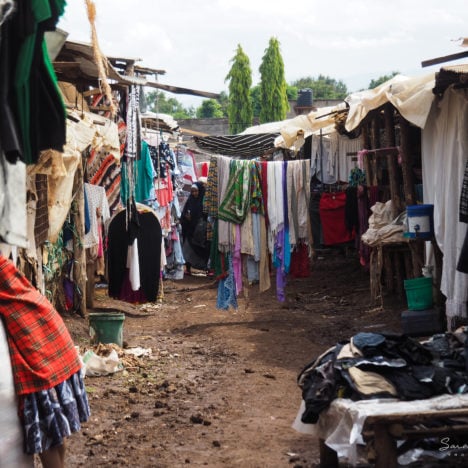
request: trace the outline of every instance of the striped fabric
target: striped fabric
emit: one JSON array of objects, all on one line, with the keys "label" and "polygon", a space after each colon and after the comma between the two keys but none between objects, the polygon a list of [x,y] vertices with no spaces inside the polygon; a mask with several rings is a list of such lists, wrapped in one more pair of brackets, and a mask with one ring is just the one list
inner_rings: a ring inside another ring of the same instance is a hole
[{"label": "striped fabric", "polygon": [[462,188],[460,196],[459,218],[460,222],[468,223],[468,160],[467,160],[464,173],[464,178],[462,184]]},{"label": "striped fabric", "polygon": [[267,151],[274,148],[274,140],[279,134],[259,134],[216,136],[198,137],[194,137],[195,142],[199,148],[218,154],[242,158],[253,158],[261,156]]},{"label": "striped fabric", "polygon": [[0,317],[3,318],[8,337],[15,387],[17,395],[23,395],[51,388],[64,381],[80,370],[81,365],[77,351],[66,327],[60,315],[43,295],[29,283],[27,279],[21,274],[9,260],[0,255]]},{"label": "striped fabric", "polygon": [[87,168],[90,184],[95,185],[99,185],[105,189],[108,202],[111,212],[119,206],[120,200],[121,166],[116,163],[114,156],[104,149],[98,150],[92,149],[87,160]]}]

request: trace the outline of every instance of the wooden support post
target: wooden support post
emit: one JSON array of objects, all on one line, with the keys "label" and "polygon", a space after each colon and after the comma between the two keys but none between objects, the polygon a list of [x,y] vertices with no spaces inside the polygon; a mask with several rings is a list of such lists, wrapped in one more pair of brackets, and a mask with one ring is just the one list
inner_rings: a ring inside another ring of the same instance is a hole
[{"label": "wooden support post", "polygon": [[425,264],[425,243],[422,241],[414,241],[409,243],[410,248],[412,257],[413,271],[414,278],[420,277],[422,274],[422,268]]},{"label": "wooden support post", "polygon": [[400,125],[401,153],[401,162],[403,182],[404,197],[406,206],[415,204],[416,200],[414,182],[414,176],[412,168],[413,159],[410,150],[410,123],[400,115],[399,121]]},{"label": "wooden support post", "polygon": [[319,439],[320,463],[320,468],[338,468],[339,465],[338,460],[337,453],[332,449],[326,445],[324,439]]},{"label": "wooden support post", "polygon": [[405,251],[404,256],[404,271],[403,278],[406,279],[413,279],[414,277],[411,255],[411,251]]},{"label": "wooden support post", "polygon": [[375,463],[375,468],[397,468],[397,453],[396,442],[389,433],[385,424],[376,424],[374,427],[374,445],[376,458]]},{"label": "wooden support post", "polygon": [[74,176],[73,192],[75,193],[75,199],[74,203],[76,208],[73,215],[77,238],[74,239],[74,267],[73,276],[79,292],[77,295],[76,291],[74,300],[76,308],[79,314],[85,317],[87,312],[86,305],[86,261],[85,250],[82,243],[85,235],[84,193],[83,190],[83,162],[81,158]]},{"label": "wooden support post", "polygon": [[87,258],[86,269],[87,280],[86,287],[86,306],[90,309],[94,309],[94,303],[95,281],[95,261]]},{"label": "wooden support post", "polygon": [[370,143],[369,130],[367,120],[364,120],[363,124],[362,122],[362,139],[364,148],[370,149]]},{"label": "wooden support post", "polygon": [[379,118],[380,116],[379,111],[374,111],[376,112],[372,112],[371,129],[371,145],[372,145],[371,149],[377,149],[381,147],[380,136],[380,123]]},{"label": "wooden support post", "polygon": [[385,128],[385,136],[386,140],[385,143],[386,147],[394,147],[396,143],[395,140],[395,135],[394,112],[394,108],[392,104],[388,103],[384,106]]},{"label": "wooden support post", "polygon": [[366,183],[369,187],[373,185],[373,181],[371,169],[370,160],[370,155],[368,154],[364,154],[363,161],[363,167],[366,177]]},{"label": "wooden support post", "polygon": [[394,288],[393,268],[392,263],[392,258],[395,254],[390,247],[383,247],[383,268],[385,276],[385,284],[387,292],[393,292]]},{"label": "wooden support post", "polygon": [[406,254],[404,251],[396,251],[394,254],[394,259],[393,266],[395,277],[395,290],[397,294],[398,298],[403,298],[404,292],[403,279],[404,279],[402,270],[403,268],[403,264],[401,260],[401,256]]},{"label": "wooden support post", "polygon": [[[395,219],[402,210],[402,206],[400,194],[400,188],[398,179],[397,162],[397,151],[393,151],[386,155],[387,162],[389,181],[392,204],[392,215]],[[395,145],[394,115],[394,107],[389,103],[384,106],[386,146],[392,149]]]}]

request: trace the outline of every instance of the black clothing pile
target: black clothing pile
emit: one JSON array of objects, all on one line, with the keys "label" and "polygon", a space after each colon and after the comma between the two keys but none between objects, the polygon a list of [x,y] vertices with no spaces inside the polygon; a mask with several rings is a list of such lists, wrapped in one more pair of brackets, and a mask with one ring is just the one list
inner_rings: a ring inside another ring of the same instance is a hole
[{"label": "black clothing pile", "polygon": [[468,392],[468,376],[464,345],[468,335],[464,330],[451,333],[439,334],[422,343],[402,334],[384,333],[360,333],[354,336],[348,341],[340,342],[306,366],[298,375],[298,384],[302,391],[302,397],[305,403],[305,410],[301,417],[303,423],[316,423],[321,412],[328,407],[335,398],[349,398],[355,400],[375,398],[397,398],[401,400],[412,400],[429,398],[441,394],[460,394]]}]

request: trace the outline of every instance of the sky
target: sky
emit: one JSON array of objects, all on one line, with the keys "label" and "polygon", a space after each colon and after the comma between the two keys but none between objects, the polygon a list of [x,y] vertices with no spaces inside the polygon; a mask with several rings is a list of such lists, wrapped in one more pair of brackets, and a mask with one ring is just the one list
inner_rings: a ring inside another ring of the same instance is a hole
[{"label": "sky", "polygon": [[[228,90],[228,84],[225,80],[239,44],[249,58],[254,86],[260,82],[259,67],[271,36],[278,39],[284,64],[286,81],[290,83],[300,78],[324,75],[345,83],[349,92],[368,89],[370,81],[395,71],[408,76],[418,76],[437,71],[441,66],[421,67],[422,61],[468,50],[460,46],[460,38],[468,36],[468,0],[462,0],[293,0],[94,0],[96,11],[96,28],[100,48],[105,55],[140,59],[139,66],[165,70],[166,74],[157,78],[160,83],[217,93]],[[57,26],[69,33],[68,40],[91,43],[91,28],[88,20],[85,0],[68,0],[64,15]],[[184,105],[198,107],[204,98],[168,93],[168,97],[174,97]],[[447,64],[468,63],[467,59],[447,62]]]}]

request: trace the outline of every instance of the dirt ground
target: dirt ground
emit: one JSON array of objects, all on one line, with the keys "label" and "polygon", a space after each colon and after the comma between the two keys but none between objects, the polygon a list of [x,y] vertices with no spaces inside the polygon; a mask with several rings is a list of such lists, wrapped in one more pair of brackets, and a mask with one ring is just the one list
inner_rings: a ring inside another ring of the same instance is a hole
[{"label": "dirt ground", "polygon": [[[91,419],[68,442],[68,467],[85,466],[177,467],[186,465],[216,467],[312,467],[318,464],[318,445],[316,440],[296,432],[291,427],[300,405],[301,394],[295,380],[301,369],[330,346],[359,332],[385,330],[400,331],[400,313],[406,302],[385,300],[383,309],[370,302],[368,274],[362,269],[355,254],[332,250],[323,253],[312,263],[310,278],[288,279],[286,303],[277,302],[274,288],[260,295],[255,285],[239,298],[239,310],[222,311],[216,308],[216,284],[206,276],[190,276],[181,281],[164,281],[164,298],[161,304],[135,305],[109,300],[104,289],[96,289],[95,307],[125,311],[124,332],[125,346],[151,348],[152,356],[139,358],[122,372],[100,377],[85,377],[92,412]],[[89,328],[86,320],[72,316],[64,318],[74,338],[82,350],[89,346]]]}]

